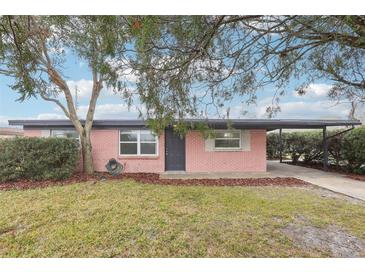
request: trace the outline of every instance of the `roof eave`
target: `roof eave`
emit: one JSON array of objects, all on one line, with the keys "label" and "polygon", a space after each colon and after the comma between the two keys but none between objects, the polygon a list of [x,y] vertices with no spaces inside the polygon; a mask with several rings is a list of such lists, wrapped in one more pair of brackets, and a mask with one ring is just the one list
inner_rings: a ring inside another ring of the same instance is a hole
[{"label": "roof eave", "polygon": [[[269,130],[281,128],[286,129],[301,129],[320,128],[334,126],[350,126],[361,125],[360,120],[321,120],[287,119],[238,119],[226,120],[212,119],[208,120],[188,119],[187,118],[186,123],[206,123],[210,126],[217,129],[221,128],[223,129],[232,126],[233,128],[262,129],[269,129]],[[15,126],[32,127],[74,127],[70,120],[9,120],[9,125]],[[99,128],[108,127],[140,127],[142,128],[147,126],[145,121],[141,120],[95,120],[93,123],[93,127],[101,127]],[[80,123],[84,123],[83,119]]]}]

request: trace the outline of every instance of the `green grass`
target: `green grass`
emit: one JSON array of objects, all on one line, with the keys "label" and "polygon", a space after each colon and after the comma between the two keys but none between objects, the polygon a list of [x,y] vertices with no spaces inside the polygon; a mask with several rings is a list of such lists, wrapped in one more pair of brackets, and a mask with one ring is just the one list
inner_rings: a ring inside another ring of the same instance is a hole
[{"label": "green grass", "polygon": [[323,198],[313,189],[274,187],[186,187],[151,185],[142,184],[130,181],[91,184],[87,183],[22,191],[0,191],[0,257],[279,257],[302,256],[329,256],[319,250],[305,250],[288,239],[282,232],[282,228],[299,217],[305,217],[313,226],[323,226],[335,224],[357,237],[365,239],[365,206],[334,198]]}]

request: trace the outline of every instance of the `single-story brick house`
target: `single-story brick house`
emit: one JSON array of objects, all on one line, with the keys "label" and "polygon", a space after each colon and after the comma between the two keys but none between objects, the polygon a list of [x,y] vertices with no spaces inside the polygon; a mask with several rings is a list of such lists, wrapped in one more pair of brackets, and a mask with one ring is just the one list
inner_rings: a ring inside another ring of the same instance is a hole
[{"label": "single-story brick house", "polygon": [[[192,119],[186,121],[192,123],[207,122],[216,132],[214,139],[204,139],[199,131],[190,131],[182,138],[174,134],[172,128],[167,128],[163,134],[156,136],[147,128],[145,122],[141,120],[95,120],[91,134],[95,171],[105,171],[105,166],[110,158],[114,158],[125,165],[125,172],[145,172],[162,173],[166,171],[205,172],[259,172],[266,171],[266,133],[271,130],[293,128],[321,128],[325,131],[327,126],[352,126],[361,124],[356,120],[299,120],[289,119],[285,120],[273,119],[233,119],[228,121],[220,119],[200,120]],[[9,120],[10,125],[23,126],[25,136],[35,136],[42,137],[55,136],[78,137],[70,121],[66,120]],[[229,122],[231,129],[226,129]]]}]

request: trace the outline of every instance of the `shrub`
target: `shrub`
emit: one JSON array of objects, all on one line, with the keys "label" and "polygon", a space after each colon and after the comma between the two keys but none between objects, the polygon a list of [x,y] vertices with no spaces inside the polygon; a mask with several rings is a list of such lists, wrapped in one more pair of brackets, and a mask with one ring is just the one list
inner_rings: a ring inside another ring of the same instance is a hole
[{"label": "shrub", "polygon": [[[302,161],[307,163],[323,160],[323,140],[322,131],[306,131],[302,132],[282,133],[283,151],[283,155],[288,154],[290,155],[293,162]],[[340,161],[343,160],[342,149],[342,140],[344,135],[342,134],[328,139],[328,149],[330,160],[334,161],[336,165],[339,165]],[[279,133],[270,133],[267,137],[267,154],[269,159],[279,159]],[[327,134],[333,135],[340,131],[332,131]]]},{"label": "shrub", "polygon": [[47,138],[26,137],[22,138],[6,139],[0,141],[0,182],[9,181],[14,181],[22,179],[41,180],[58,180],[70,177],[75,170],[79,156],[79,149],[77,140],[62,138]]},{"label": "shrub", "polygon": [[[311,162],[315,160],[319,160],[322,154],[322,136],[321,132],[317,131],[309,131],[307,132],[300,132],[282,133],[283,155],[289,154],[291,156],[292,162],[297,163],[301,158],[305,162]],[[280,146],[279,135],[278,133],[270,133],[267,137],[267,153],[269,159],[275,159],[279,158],[279,150]]]},{"label": "shrub", "polygon": [[365,127],[364,126],[355,129],[349,132],[344,136],[342,145],[343,155],[347,163],[347,166],[350,171],[358,173],[364,173],[365,155]]},{"label": "shrub", "polygon": [[280,155],[280,149],[279,134],[275,133],[269,133],[267,136],[267,155],[268,159],[279,159]]},{"label": "shrub", "polygon": [[307,163],[312,162],[321,158],[322,152],[321,147],[322,149],[322,136],[321,132],[317,131],[307,131],[305,132],[299,132],[287,133],[285,137],[285,146],[288,152],[291,156],[294,163],[298,162],[298,160],[302,158],[303,162]]},{"label": "shrub", "polygon": [[346,133],[344,133],[337,135],[336,134],[341,132],[343,130],[335,130],[328,133],[328,136],[334,136],[328,139],[328,147],[329,161],[333,163],[336,166],[341,167],[341,163],[342,165],[344,161],[343,149],[342,144],[343,146],[343,140]]}]

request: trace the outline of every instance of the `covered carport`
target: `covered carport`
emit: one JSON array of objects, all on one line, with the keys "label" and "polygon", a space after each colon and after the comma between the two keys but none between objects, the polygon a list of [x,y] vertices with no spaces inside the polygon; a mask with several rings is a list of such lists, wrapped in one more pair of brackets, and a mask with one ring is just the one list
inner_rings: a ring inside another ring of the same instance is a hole
[{"label": "covered carport", "polygon": [[[323,166],[324,170],[328,170],[328,139],[332,138],[339,135],[349,131],[353,129],[357,125],[361,125],[361,122],[358,120],[312,120],[296,119],[298,120],[292,119],[294,120],[276,120],[275,126],[271,128],[267,128],[268,131],[279,130],[279,140],[280,146],[279,150],[280,154],[280,163],[282,163],[283,157],[282,152],[283,148],[282,137],[282,133],[283,129],[322,129],[322,134],[323,138],[322,142],[323,152]],[[343,130],[332,135],[328,135],[327,130],[328,127],[346,127]]]}]

